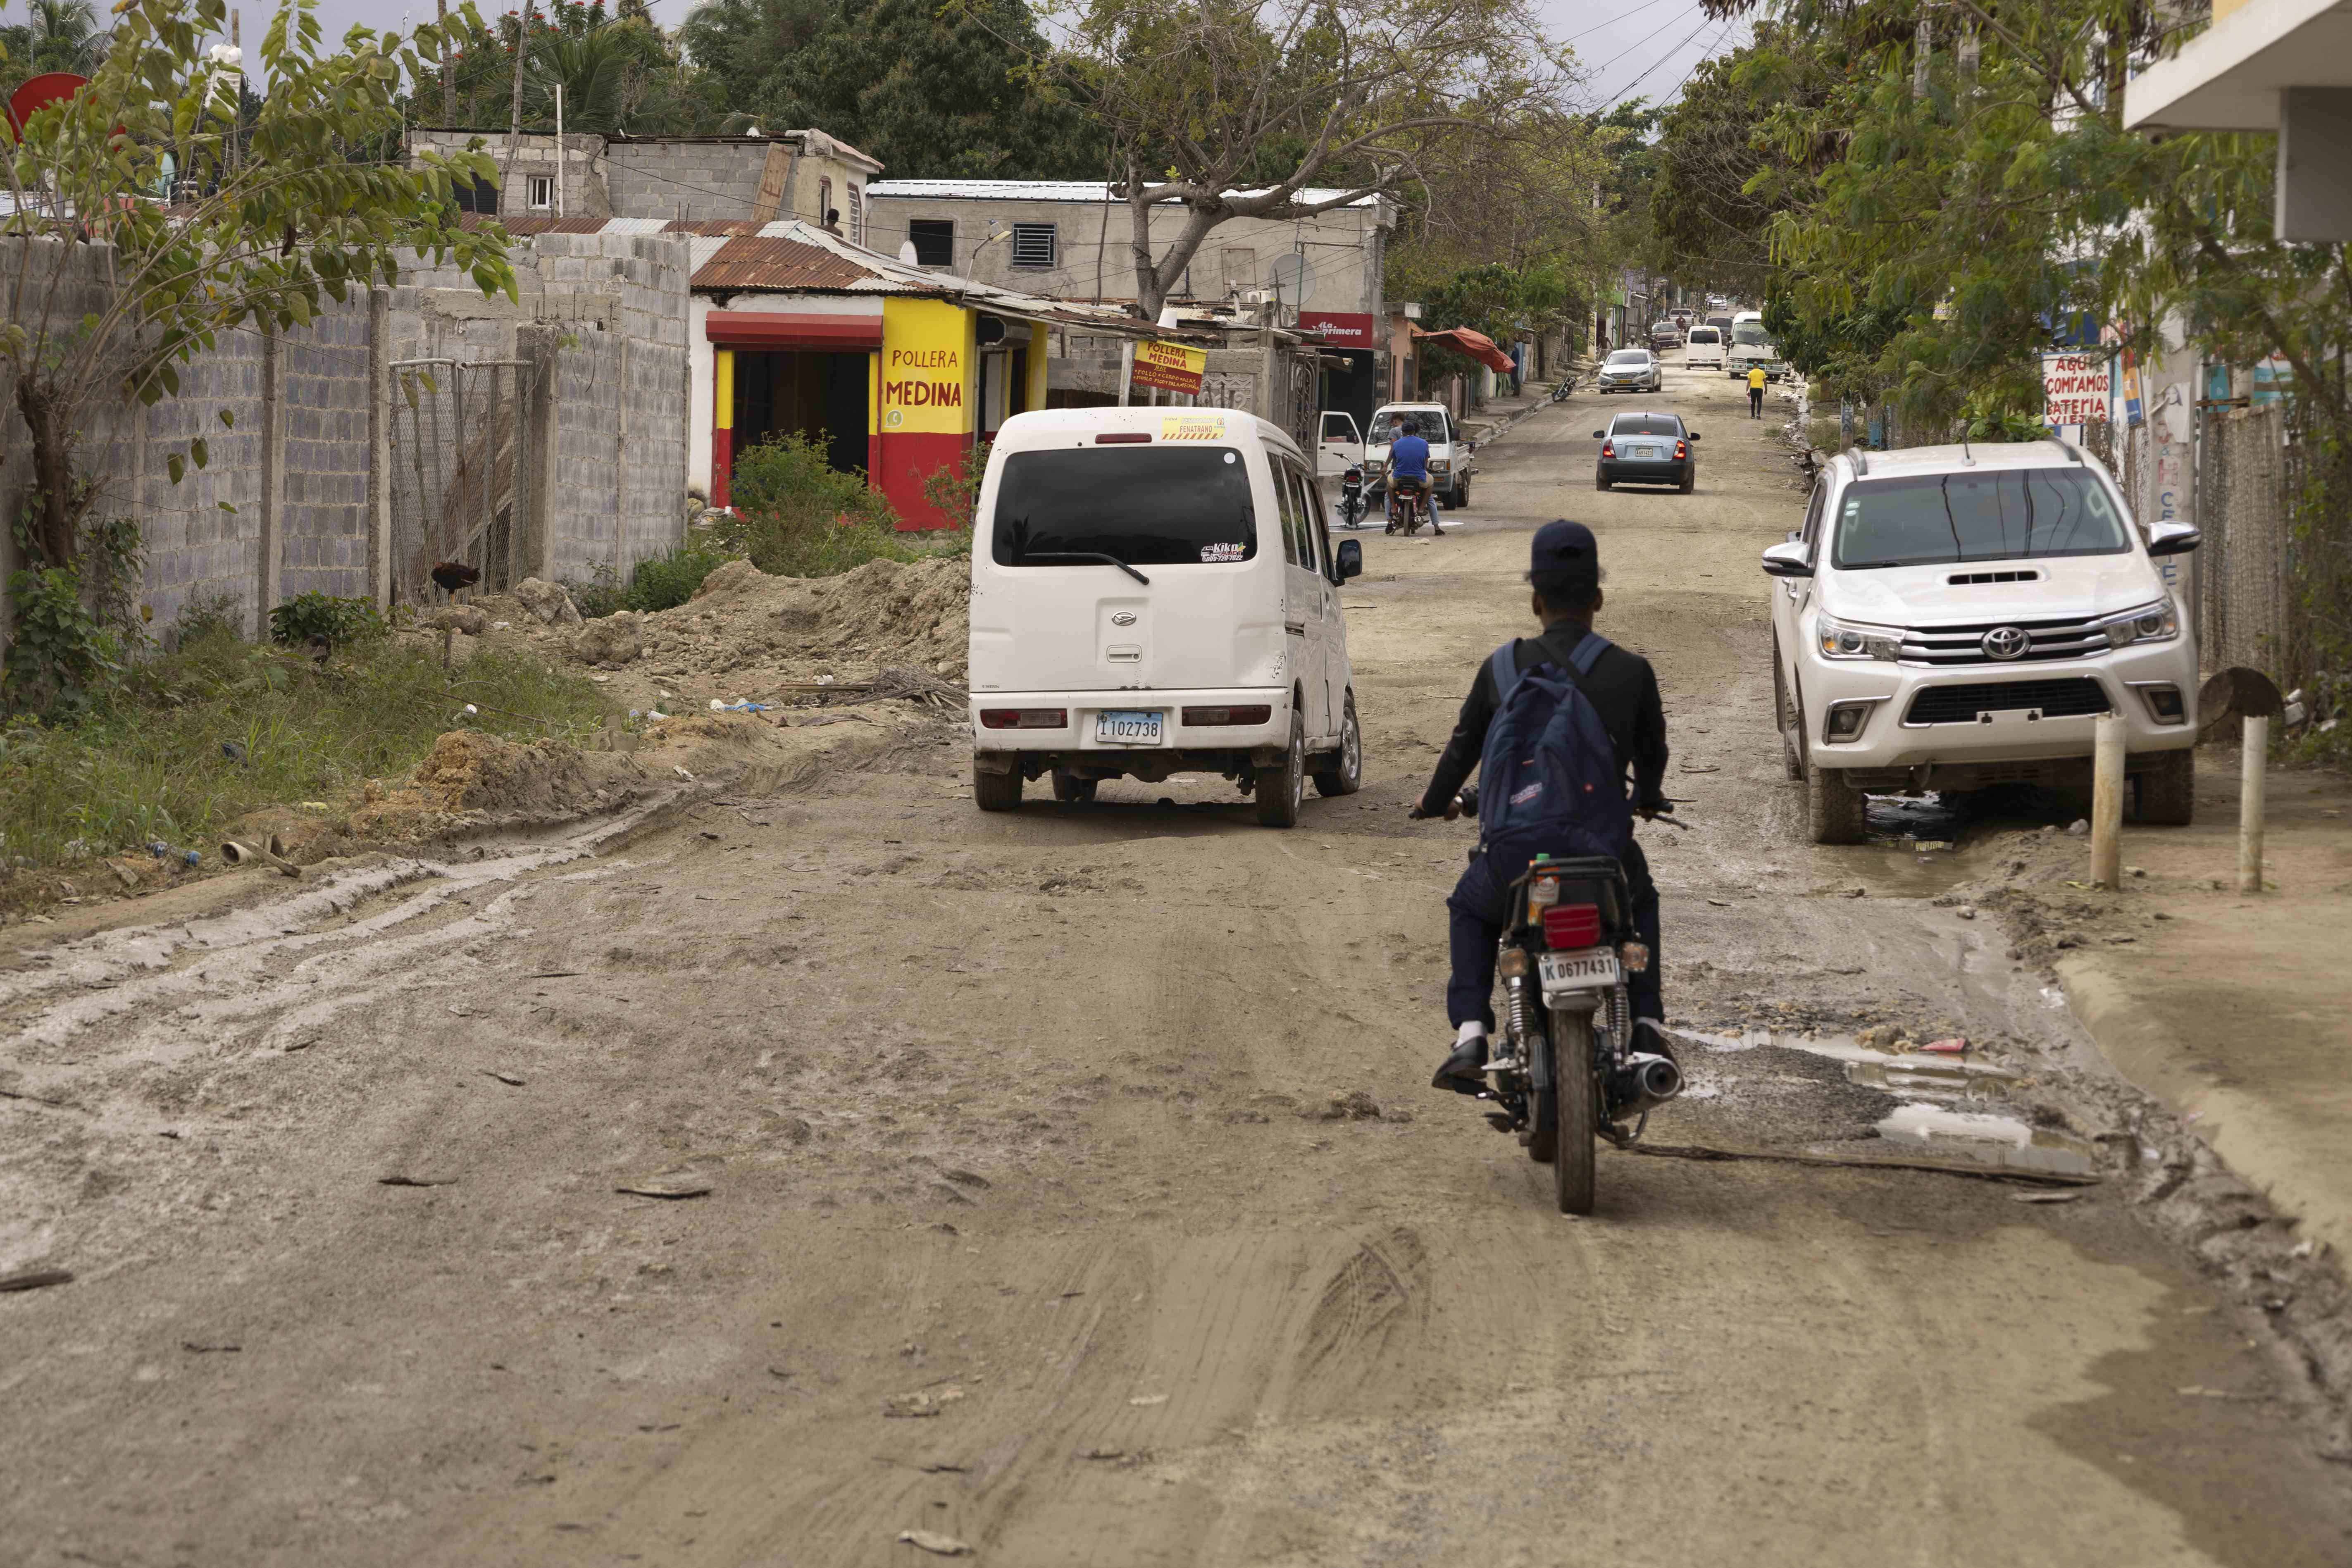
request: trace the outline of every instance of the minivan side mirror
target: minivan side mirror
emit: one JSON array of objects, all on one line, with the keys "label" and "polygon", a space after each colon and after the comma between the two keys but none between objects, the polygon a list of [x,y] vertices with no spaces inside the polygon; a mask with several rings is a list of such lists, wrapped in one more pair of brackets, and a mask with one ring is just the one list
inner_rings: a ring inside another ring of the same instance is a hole
[{"label": "minivan side mirror", "polygon": [[1363,569],[1362,544],[1359,540],[1340,541],[1337,547],[1336,559],[1339,578],[1342,581],[1359,576]]},{"label": "minivan side mirror", "polygon": [[2175,521],[2158,521],[2150,527],[2147,549],[2151,556],[2173,555],[2195,551],[2201,544],[2201,532],[2195,525]]},{"label": "minivan side mirror", "polygon": [[1769,575],[1784,578],[1811,578],[1814,574],[1804,542],[1799,541],[1775,544],[1762,552],[1761,569]]}]

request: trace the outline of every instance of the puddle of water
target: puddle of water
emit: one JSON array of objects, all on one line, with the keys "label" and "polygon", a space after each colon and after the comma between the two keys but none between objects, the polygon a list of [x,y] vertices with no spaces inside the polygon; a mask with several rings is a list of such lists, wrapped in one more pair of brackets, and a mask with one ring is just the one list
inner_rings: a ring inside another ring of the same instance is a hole
[{"label": "puddle of water", "polygon": [[2064,1134],[2032,1127],[2018,1118],[1960,1110],[1914,1101],[1902,1106],[1877,1125],[1881,1139],[1936,1154],[1955,1156],[1991,1166],[2084,1175],[2096,1173],[2096,1152],[2089,1143]]},{"label": "puddle of water", "polygon": [[1973,1064],[1939,1058],[1900,1057],[1875,1060],[1855,1059],[1847,1061],[1846,1077],[1850,1082],[1891,1092],[1967,1098],[1988,1097],[1999,1092],[1999,1085],[2013,1080],[2017,1075],[1987,1064]]}]

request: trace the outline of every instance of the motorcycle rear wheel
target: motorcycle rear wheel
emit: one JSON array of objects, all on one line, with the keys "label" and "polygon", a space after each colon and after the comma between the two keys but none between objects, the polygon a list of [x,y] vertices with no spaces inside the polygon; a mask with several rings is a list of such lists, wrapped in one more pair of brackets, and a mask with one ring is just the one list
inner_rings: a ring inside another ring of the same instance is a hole
[{"label": "motorcycle rear wheel", "polygon": [[1554,1012],[1549,1020],[1557,1144],[1552,1158],[1557,1209],[1564,1215],[1591,1215],[1595,1203],[1598,1114],[1591,1016],[1574,1012]]}]

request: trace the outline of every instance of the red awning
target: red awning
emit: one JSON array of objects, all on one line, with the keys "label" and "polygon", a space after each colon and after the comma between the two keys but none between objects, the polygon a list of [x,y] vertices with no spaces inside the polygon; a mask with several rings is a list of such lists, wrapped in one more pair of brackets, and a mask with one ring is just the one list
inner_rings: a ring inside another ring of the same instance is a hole
[{"label": "red awning", "polygon": [[1486,335],[1465,326],[1434,331],[1425,331],[1416,328],[1412,331],[1414,339],[1438,341],[1467,356],[1477,360],[1501,374],[1511,374],[1516,368],[1516,362]]},{"label": "red awning", "polygon": [[877,313],[870,316],[799,312],[764,312],[714,310],[707,318],[706,334],[709,342],[723,347],[751,350],[823,352],[851,352],[881,347],[883,318]]}]

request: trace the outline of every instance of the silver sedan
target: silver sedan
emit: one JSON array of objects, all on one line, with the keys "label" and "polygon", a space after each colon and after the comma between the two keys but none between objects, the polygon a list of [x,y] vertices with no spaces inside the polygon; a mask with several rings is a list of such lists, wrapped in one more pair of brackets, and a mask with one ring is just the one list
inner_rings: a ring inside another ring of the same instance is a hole
[{"label": "silver sedan", "polygon": [[1601,392],[1663,392],[1663,363],[1652,351],[1642,348],[1626,348],[1611,353],[1601,368],[1597,385]]}]

